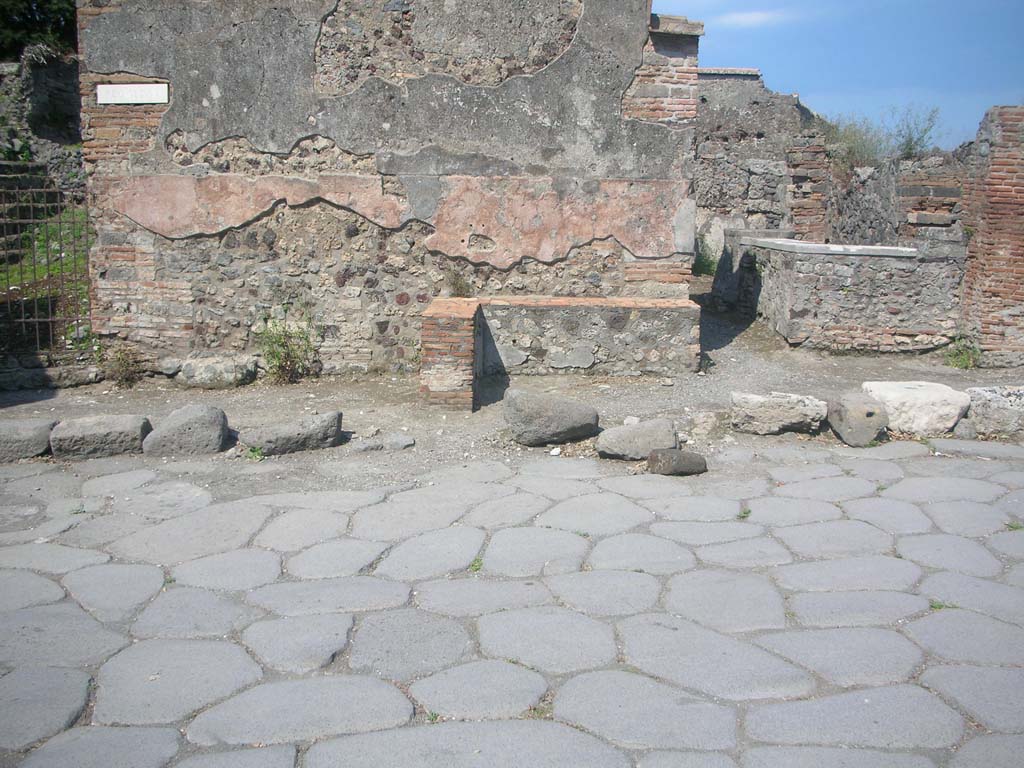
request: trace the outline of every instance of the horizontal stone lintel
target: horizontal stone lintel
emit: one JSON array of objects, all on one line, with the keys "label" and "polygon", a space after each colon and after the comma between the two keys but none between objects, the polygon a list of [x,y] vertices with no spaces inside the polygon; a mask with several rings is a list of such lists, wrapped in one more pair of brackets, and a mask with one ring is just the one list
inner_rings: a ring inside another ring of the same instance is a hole
[{"label": "horizontal stone lintel", "polygon": [[787,239],[743,237],[740,246],[761,248],[788,253],[823,256],[881,257],[914,259],[920,255],[918,249],[883,246],[866,246],[816,243]]},{"label": "horizontal stone lintel", "polygon": [[762,79],[762,71],[757,68],[717,67],[700,67],[698,70],[699,77],[708,77],[739,78]]},{"label": "horizontal stone lintel", "polygon": [[680,310],[689,309],[699,311],[699,306],[688,299],[657,299],[638,297],[571,297],[549,296],[513,296],[507,297],[453,298],[435,299],[423,312],[423,318],[470,318],[474,316],[478,308],[487,306],[504,307],[567,308]]},{"label": "horizontal stone lintel", "polygon": [[660,34],[687,36],[704,36],[704,22],[692,21],[685,17],[659,14],[652,14],[649,27],[650,31]]}]

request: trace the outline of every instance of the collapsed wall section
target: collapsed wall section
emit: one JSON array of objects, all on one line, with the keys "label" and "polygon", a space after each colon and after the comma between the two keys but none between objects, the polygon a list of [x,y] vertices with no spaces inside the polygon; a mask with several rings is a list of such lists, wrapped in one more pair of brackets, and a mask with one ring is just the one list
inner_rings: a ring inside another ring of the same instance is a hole
[{"label": "collapsed wall section", "polygon": [[[665,17],[652,24],[648,0],[484,1],[460,15],[442,0],[406,0],[352,9],[337,0],[302,0],[284,5],[266,0],[216,0],[200,4],[169,4],[151,0],[91,0],[80,4],[83,124],[97,245],[92,256],[94,331],[141,344],[152,356],[250,349],[264,321],[312,314],[323,329],[327,370],[416,365],[419,354],[415,330],[421,310],[433,297],[453,293],[539,293],[599,296],[646,290],[645,283],[684,292],[694,244],[692,92],[699,26]],[[659,100],[669,118],[623,109],[656,65],[674,76]],[[167,85],[167,103],[98,103],[101,85]]]}]

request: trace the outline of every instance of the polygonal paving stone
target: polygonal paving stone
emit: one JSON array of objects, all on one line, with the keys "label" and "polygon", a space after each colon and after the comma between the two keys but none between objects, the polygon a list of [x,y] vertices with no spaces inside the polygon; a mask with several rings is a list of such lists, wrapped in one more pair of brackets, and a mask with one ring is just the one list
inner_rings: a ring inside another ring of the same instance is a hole
[{"label": "polygonal paving stone", "polygon": [[691,552],[677,543],[645,534],[623,534],[601,540],[593,549],[587,562],[592,569],[640,571],[657,575],[668,575],[692,569],[696,564],[696,559]]},{"label": "polygonal paving stone", "polygon": [[1002,564],[980,544],[969,539],[945,534],[920,535],[922,536],[901,537],[897,543],[897,550],[902,557],[927,567],[954,571],[974,576],[987,577],[996,576],[1002,572]]},{"label": "polygonal paving stone", "polygon": [[696,551],[697,556],[705,563],[712,565],[743,569],[782,565],[792,562],[792,556],[778,541],[765,537],[700,547]]},{"label": "polygonal paving stone", "polygon": [[0,664],[15,666],[82,667],[100,663],[128,643],[127,638],[107,629],[79,607],[68,602],[7,612],[0,623]]},{"label": "polygonal paving stone", "polygon": [[622,671],[607,671],[583,674],[565,683],[559,691],[554,703],[554,714],[556,718],[575,725],[604,738],[619,746],[634,749],[661,748],[683,748],[707,750],[730,749],[736,745],[736,715],[732,709],[693,699],[677,689],[642,676]]},{"label": "polygonal paving stone", "polygon": [[625,651],[626,661],[646,673],[719,698],[738,701],[767,698],[801,697],[814,691],[814,681],[806,672],[748,643],[705,629],[685,620],[665,615],[647,615],[624,620],[618,625]]},{"label": "polygonal paving stone", "polygon": [[503,498],[515,492],[515,488],[492,484],[459,482],[430,486],[396,494],[383,503],[362,509],[353,515],[351,535],[357,538],[379,541],[396,541],[430,531],[446,528],[463,516],[468,510],[486,501]]},{"label": "polygonal paving stone", "polygon": [[858,591],[860,592],[808,593],[794,595],[789,598],[789,609],[800,624],[811,627],[849,627],[879,625],[888,625],[928,609],[929,601],[921,596],[889,591]]},{"label": "polygonal paving stone", "polygon": [[511,479],[506,483],[530,494],[540,496],[553,501],[560,501],[580,495],[588,495],[594,493],[594,485],[590,482],[583,482],[576,480],[547,477],[542,475],[524,474]]},{"label": "polygonal paving stone", "polygon": [[763,534],[764,530],[761,526],[738,522],[723,522],[713,523],[691,522],[668,522],[651,524],[650,529],[654,535],[673,540],[691,546],[700,546],[757,537]]},{"label": "polygonal paving stone", "polygon": [[497,461],[476,461],[434,470],[418,477],[419,481],[438,485],[449,483],[497,483],[505,481],[513,476],[513,470],[501,462]]},{"label": "polygonal paving stone", "polygon": [[839,768],[935,768],[935,764],[927,758],[919,755],[879,752],[874,750],[819,747],[761,747],[748,750],[743,755],[743,768]]},{"label": "polygonal paving stone", "polygon": [[366,491],[336,491],[280,493],[253,497],[247,500],[249,503],[279,508],[317,510],[336,513],[347,513],[383,501],[386,495],[386,489],[374,489]]},{"label": "polygonal paving stone", "polygon": [[992,506],[975,502],[960,501],[956,502],[942,502],[929,505],[924,508],[925,512],[943,532],[969,537],[981,537],[1004,530],[1010,519],[1008,514]]},{"label": "polygonal paving stone", "polygon": [[942,572],[928,577],[922,583],[920,587],[921,594],[946,604],[976,611],[1007,622],[1024,625],[1024,589],[1009,586],[959,573]]},{"label": "polygonal paving stone", "polygon": [[1006,732],[1019,732],[1024,730],[1024,669],[965,666],[931,667],[921,677],[922,684],[940,693],[955,703],[975,720],[991,730]]},{"label": "polygonal paving stone", "polygon": [[531,527],[502,529],[493,535],[483,555],[483,567],[486,572],[511,577],[521,577],[572,572],[579,569],[589,546],[585,539],[575,534],[564,531],[542,528]]},{"label": "polygonal paving stone", "polygon": [[862,459],[885,460],[896,460],[930,455],[931,451],[928,446],[921,443],[909,441],[893,441],[881,445],[863,449],[849,448],[840,448],[835,450],[835,454]]},{"label": "polygonal paving stone", "polygon": [[1024,519],[1024,491],[1019,490],[1008,494],[999,500],[996,504],[997,508],[1020,519]]},{"label": "polygonal paving stone", "polygon": [[627,768],[629,762],[626,757],[598,739],[563,725],[539,720],[513,720],[475,723],[444,723],[338,739],[316,744],[306,754],[304,768],[411,768],[473,768],[480,766],[503,768],[582,766],[589,768]]},{"label": "polygonal paving stone", "polygon": [[129,618],[139,606],[147,602],[164,587],[164,575],[163,570],[154,566],[137,565],[105,564],[75,571],[65,577],[62,582],[66,589],[85,609],[104,622],[119,621]]},{"label": "polygonal paving stone", "polygon": [[[463,524],[488,529],[494,529],[524,524],[550,507],[552,503],[550,499],[529,493],[517,493],[507,497],[486,502],[476,507],[462,518]],[[587,493],[591,492],[593,488],[588,488]]]},{"label": "polygonal paving stone", "polygon": [[637,768],[737,768],[737,764],[733,759],[726,755],[718,753],[705,753],[666,751],[648,753],[641,758],[637,764]]},{"label": "polygonal paving stone", "polygon": [[355,576],[302,582],[282,582],[260,588],[245,596],[248,602],[283,616],[296,616],[329,613],[373,611],[401,606],[407,602],[410,590],[407,585],[367,576]]},{"label": "polygonal paving stone", "polygon": [[553,599],[548,589],[539,582],[526,581],[514,582],[495,581],[479,578],[431,581],[420,585],[416,593],[416,602],[421,608],[436,613],[459,617],[471,617],[503,610],[531,607],[552,603]]},{"label": "polygonal paving stone", "polygon": [[45,744],[31,753],[22,764],[22,768],[115,768],[164,768],[178,751],[179,732],[172,728],[118,728],[99,726],[89,726],[71,729],[51,739]]},{"label": "polygonal paving stone", "polygon": [[73,547],[87,548],[101,546],[115,540],[144,530],[154,526],[153,522],[143,517],[129,514],[103,514],[100,516],[83,520],[74,527],[60,535],[58,541],[63,544]]},{"label": "polygonal paving stone", "polygon": [[1007,470],[1010,466],[1002,462],[988,460],[965,458],[954,458],[942,456],[929,456],[915,459],[905,462],[903,466],[907,474],[928,477],[953,477],[975,479],[984,479],[994,474]]},{"label": "polygonal paving stone", "polygon": [[23,667],[15,670],[0,678],[0,750],[21,750],[40,740],[53,736],[71,726],[86,706],[90,676],[81,670],[34,667]]},{"label": "polygonal paving stone", "polygon": [[705,496],[678,497],[648,501],[645,505],[660,518],[671,521],[692,522],[728,522],[735,521],[742,510],[742,505],[737,500]]},{"label": "polygonal paving stone", "polygon": [[56,602],[64,598],[64,591],[52,581],[44,577],[25,571],[12,570],[8,571],[0,571],[0,612],[9,611]]},{"label": "polygonal paving stone", "polygon": [[183,585],[222,591],[239,591],[252,589],[275,581],[281,574],[280,556],[276,553],[258,549],[241,549],[188,562],[174,568],[172,574],[176,582]]},{"label": "polygonal paving stone", "polygon": [[1024,459],[1024,446],[992,441],[945,439],[931,439],[931,444],[934,449],[943,453],[958,455],[973,456],[991,459]]},{"label": "polygonal paving stone", "polygon": [[643,499],[654,499],[677,496],[684,496],[689,494],[689,489],[685,481],[679,478],[656,475],[633,475],[608,478],[598,481],[597,485],[603,490],[626,497],[638,500]]},{"label": "polygonal paving stone", "polygon": [[883,556],[870,556],[821,562],[802,563],[775,568],[773,574],[778,584],[788,590],[813,592],[834,591],[892,590],[903,590],[909,588],[921,577],[922,571],[918,565],[896,558]]},{"label": "polygonal paving stone", "polygon": [[416,581],[465,570],[475,559],[485,539],[484,531],[474,528],[456,526],[443,530],[430,532],[407,540],[395,546],[383,559],[374,571],[375,575],[397,580]]},{"label": "polygonal paving stone", "polygon": [[772,479],[779,483],[792,483],[823,478],[842,476],[844,471],[835,464],[823,463],[798,466],[779,467],[769,470]]},{"label": "polygonal paving stone", "polygon": [[525,462],[520,468],[519,477],[536,476],[565,480],[585,480],[603,477],[605,468],[599,460],[583,458],[562,458],[550,459],[544,458]]},{"label": "polygonal paving stone", "polygon": [[933,521],[921,512],[919,508],[907,502],[880,498],[857,499],[844,503],[843,507],[849,517],[870,524],[883,531],[893,534],[903,534],[926,533],[932,529]]},{"label": "polygonal paving stone", "polygon": [[184,760],[176,764],[174,768],[294,768],[296,759],[296,748],[292,746],[276,746],[254,749],[238,750],[197,755]]},{"label": "polygonal paving stone", "polygon": [[748,501],[747,506],[751,513],[748,519],[754,523],[772,526],[791,526],[824,521],[837,520],[842,517],[842,511],[836,506],[828,502],[810,499],[783,498],[777,497],[766,497]]},{"label": "polygonal paving stone", "polygon": [[302,550],[323,541],[344,535],[348,528],[349,516],[328,510],[301,509],[287,512],[273,519],[259,534],[254,541],[255,546],[283,552],[292,552]]},{"label": "polygonal paving stone", "polygon": [[619,495],[610,493],[601,493],[587,496],[573,498],[559,503],[539,516],[536,521],[536,525],[583,533],[592,536],[605,536],[621,533],[651,521],[654,516],[650,511]]},{"label": "polygonal paving stone", "polygon": [[1024,587],[1024,565],[1018,565],[1009,570],[1006,575],[1005,580],[1008,585],[1019,587]]},{"label": "polygonal paving stone", "polygon": [[97,477],[83,482],[81,489],[81,496],[86,497],[98,496],[103,497],[124,494],[156,479],[158,475],[153,471],[145,469],[136,470]]},{"label": "polygonal paving stone", "polygon": [[863,685],[878,685],[905,681],[923,660],[922,652],[903,636],[890,630],[866,628],[791,631],[762,636],[757,641],[761,646],[795,663],[814,671],[833,684],[844,687]]},{"label": "polygonal paving stone", "polygon": [[614,634],[610,626],[577,613],[559,607],[540,607],[508,611],[484,616],[478,620],[481,649],[484,654],[495,658],[510,659],[553,674],[563,674],[602,666],[616,660],[616,650]]},{"label": "polygonal paving stone", "polygon": [[265,664],[281,672],[301,674],[320,669],[328,664],[347,646],[349,633],[353,625],[353,616],[346,614],[326,614],[322,615],[301,616],[255,622],[242,633],[242,642]]},{"label": "polygonal paving stone", "polygon": [[181,482],[169,482],[140,489],[124,495],[118,495],[111,508],[114,514],[133,514],[155,520],[167,520],[197,511],[209,506],[212,501],[212,495],[207,491],[189,483]]},{"label": "polygonal paving stone", "polygon": [[547,690],[547,683],[541,675],[520,666],[501,661],[486,660],[474,662],[449,669],[418,681],[410,687],[409,693],[426,711],[449,718],[480,720],[515,717],[537,704]]},{"label": "polygonal paving stone", "polygon": [[81,496],[81,490],[82,480],[70,473],[55,471],[29,477],[9,481],[5,484],[4,493],[11,496],[22,496],[41,501],[48,502],[64,498],[76,498]]},{"label": "polygonal paving stone", "polygon": [[112,658],[101,667],[97,679],[97,695],[93,722],[108,725],[145,725],[169,723],[179,720],[202,708],[258,681],[263,676],[259,666],[236,644],[221,641],[151,640],[133,645]]},{"label": "polygonal paving stone", "polygon": [[859,478],[849,477],[830,478],[832,477],[786,484],[774,490],[777,495],[793,498],[824,501],[829,502],[840,502],[874,495],[877,490],[876,484]]},{"label": "polygonal paving stone", "polygon": [[981,664],[1024,665],[1024,629],[969,611],[950,609],[943,609],[908,624],[905,629],[908,635],[919,644],[934,654],[949,660]]},{"label": "polygonal paving stone", "polygon": [[1019,489],[1024,488],[1024,471],[1018,470],[1003,472],[993,475],[988,478],[990,481],[1009,488]]},{"label": "polygonal paving stone", "polygon": [[857,477],[877,483],[890,483],[902,479],[905,475],[903,469],[897,464],[893,462],[871,459],[856,459],[846,458],[839,461],[840,467]]},{"label": "polygonal paving stone", "polygon": [[651,608],[657,600],[661,590],[661,583],[649,574],[604,570],[560,575],[547,578],[545,583],[563,603],[577,611],[598,616],[629,615],[642,612]]},{"label": "polygonal paving stone", "polygon": [[286,570],[293,576],[303,579],[325,579],[356,575],[373,563],[390,546],[384,543],[345,538],[341,538],[316,545],[290,558],[286,564]]},{"label": "polygonal paving stone", "polygon": [[748,712],[746,726],[748,736],[756,740],[780,744],[815,744],[888,749],[947,748],[959,742],[965,730],[962,718],[935,696],[916,686],[901,685],[840,694],[809,701],[798,701],[754,706]]},{"label": "polygonal paving stone", "polygon": [[737,477],[727,481],[719,481],[691,482],[694,494],[740,501],[765,495],[770,487],[769,480],[761,478]]},{"label": "polygonal paving stone", "polygon": [[989,547],[998,552],[1014,559],[1024,560],[1024,530],[1016,530],[1000,533],[990,537],[987,541]]},{"label": "polygonal paving stone", "polygon": [[886,552],[892,548],[892,536],[861,521],[836,521],[776,529],[775,534],[791,550],[798,555],[809,558],[840,558],[866,554]]},{"label": "polygonal paving stone", "polygon": [[986,481],[953,477],[914,477],[902,481],[883,491],[882,495],[887,498],[892,498],[917,503],[932,503],[948,501],[975,501],[983,503],[993,501],[1007,492],[1004,487]]},{"label": "polygonal paving stone", "polygon": [[949,768],[1019,768],[1021,755],[1024,754],[1024,735],[981,735],[974,738],[958,750],[949,764]]},{"label": "polygonal paving stone", "polygon": [[245,547],[271,513],[270,509],[241,502],[233,502],[211,506],[202,510],[151,526],[116,541],[109,546],[110,551],[122,558],[162,565],[171,565]]},{"label": "polygonal paving stone", "polygon": [[360,733],[397,727],[408,722],[414,710],[411,704],[395,687],[374,678],[346,675],[267,683],[261,684],[205,711],[195,718],[187,728],[186,735],[192,743],[209,746],[223,744],[248,745],[256,743],[271,744],[316,740],[343,734]]},{"label": "polygonal paving stone", "polygon": [[258,611],[227,597],[203,590],[189,587],[180,587],[163,592],[141,613],[132,625],[131,631],[134,636],[142,638],[162,637],[169,638],[197,638],[223,636],[242,628],[259,616]]},{"label": "polygonal paving stone", "polygon": [[73,548],[57,544],[45,543],[32,543],[0,548],[0,568],[23,569],[32,570],[55,575],[62,575],[87,566],[105,563],[110,559],[108,555],[98,551]]},{"label": "polygonal paving stone", "polygon": [[665,609],[672,613],[720,631],[729,633],[782,628],[786,626],[785,608],[781,594],[768,580],[761,576],[720,571],[702,570],[674,577],[668,582],[668,591],[664,601]]},{"label": "polygonal paving stone", "polygon": [[415,609],[403,609],[372,614],[364,617],[354,633],[349,661],[352,669],[399,681],[407,680],[435,672],[465,660],[473,652],[473,641],[460,623],[452,619]]}]

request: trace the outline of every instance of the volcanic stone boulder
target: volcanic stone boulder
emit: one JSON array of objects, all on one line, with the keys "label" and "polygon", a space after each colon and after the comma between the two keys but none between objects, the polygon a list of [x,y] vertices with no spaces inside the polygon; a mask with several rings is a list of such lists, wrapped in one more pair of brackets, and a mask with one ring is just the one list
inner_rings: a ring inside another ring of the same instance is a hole
[{"label": "volcanic stone boulder", "polygon": [[279,455],[304,451],[319,450],[334,447],[340,444],[343,440],[341,411],[304,417],[296,422],[287,422],[252,428],[244,431],[239,436],[239,441],[246,446],[260,450],[264,456]]},{"label": "volcanic stone boulder", "polygon": [[648,458],[648,473],[653,474],[672,476],[689,476],[702,474],[708,471],[707,460],[702,456],[692,452],[673,449],[658,449],[651,452]]},{"label": "volcanic stone boulder", "polygon": [[782,393],[771,393],[768,397],[744,393],[732,393],[732,404],[731,419],[733,428],[740,432],[761,435],[771,435],[786,432],[804,432],[811,433],[819,431],[827,416],[828,407],[826,402],[811,397]]},{"label": "volcanic stone boulder", "polygon": [[966,413],[971,405],[971,396],[941,384],[926,382],[913,381],[909,382],[865,382],[862,387],[865,393],[884,404],[889,416],[889,426],[892,431],[915,436],[940,436],[951,431]]},{"label": "volcanic stone boulder", "polygon": [[222,409],[206,405],[190,405],[172,412],[169,416],[158,423],[156,428],[146,438],[143,444],[144,452],[149,456],[202,455],[216,453],[224,449],[229,437],[227,417]]},{"label": "volcanic stone boulder", "polygon": [[875,399],[860,393],[848,393],[829,403],[828,412],[828,421],[836,435],[846,444],[853,447],[865,447],[880,438],[888,426],[888,415],[884,405]]},{"label": "volcanic stone boulder", "polygon": [[134,415],[113,416],[96,416],[62,421],[54,428],[50,436],[50,443],[54,456],[61,459],[85,459],[143,452],[143,440],[153,429],[147,417]]},{"label": "volcanic stone boulder", "polygon": [[596,410],[575,400],[544,394],[536,394],[514,389],[507,392],[504,399],[504,415],[515,441],[525,446],[539,446],[577,441],[592,437],[599,432],[599,416]]},{"label": "volcanic stone boulder", "polygon": [[678,444],[673,422],[665,419],[659,419],[603,430],[597,441],[596,447],[600,456],[606,458],[637,461],[645,459],[656,449],[675,449]]},{"label": "volcanic stone boulder", "polygon": [[46,453],[49,449],[50,433],[57,422],[46,419],[29,419],[25,420],[8,420],[0,421],[0,463],[11,462],[26,458],[32,458]]},{"label": "volcanic stone boulder", "polygon": [[978,434],[985,436],[1010,435],[1018,435],[1024,432],[1024,387],[1018,386],[974,388],[966,390],[971,399],[969,417]]},{"label": "volcanic stone boulder", "polygon": [[256,358],[252,357],[227,357],[190,357],[184,361],[175,381],[187,387],[205,389],[227,389],[247,385],[256,380],[258,370]]}]

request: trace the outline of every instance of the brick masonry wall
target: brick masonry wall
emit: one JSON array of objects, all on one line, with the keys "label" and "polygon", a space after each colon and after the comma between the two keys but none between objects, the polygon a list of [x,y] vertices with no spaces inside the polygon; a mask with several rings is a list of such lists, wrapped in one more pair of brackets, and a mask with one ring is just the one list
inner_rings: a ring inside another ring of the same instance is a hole
[{"label": "brick masonry wall", "polygon": [[636,73],[632,84],[623,97],[623,115],[628,118],[666,124],[670,126],[691,123],[697,116],[698,52],[698,37],[669,35],[654,32],[645,46],[642,63]]},{"label": "brick masonry wall", "polygon": [[832,187],[831,172],[827,150],[819,136],[807,136],[796,139],[786,152],[789,182],[788,191],[788,202],[795,238],[804,241],[821,243],[828,242],[829,233],[828,222],[828,202]]},{"label": "brick masonry wall", "polygon": [[983,352],[982,364],[992,366],[1024,365],[1024,106],[995,107],[987,115],[978,134],[968,193],[968,224],[971,229],[968,264],[964,292],[963,318],[965,331],[976,340]]},{"label": "brick masonry wall", "polygon": [[747,315],[754,311],[792,345],[832,351],[891,352],[931,350],[948,344],[959,333],[959,291],[964,269],[964,258],[929,256],[920,253],[897,256],[838,254],[833,252],[793,253],[766,247],[747,247],[741,274],[741,298]]}]

